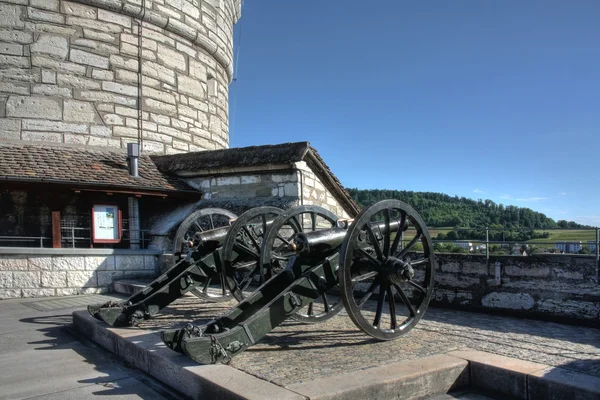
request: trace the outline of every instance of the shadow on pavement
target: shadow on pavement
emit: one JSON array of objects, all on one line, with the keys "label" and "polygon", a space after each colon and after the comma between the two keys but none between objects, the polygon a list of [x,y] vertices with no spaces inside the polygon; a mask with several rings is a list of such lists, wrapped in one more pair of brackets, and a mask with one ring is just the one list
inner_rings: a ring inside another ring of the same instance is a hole
[{"label": "shadow on pavement", "polygon": [[[95,348],[92,344],[81,342],[79,336],[70,332],[69,327],[72,323],[72,313],[60,315],[40,316],[20,319],[20,322],[35,325],[37,331],[43,335],[45,339],[27,342],[33,349],[41,351],[50,350],[61,350],[68,349],[77,353],[80,357],[75,361],[91,366],[97,377],[81,379],[85,376],[90,376],[89,367],[82,366],[79,374],[74,374],[73,379],[82,386],[71,390],[83,390],[94,395],[103,396],[135,396],[141,399],[147,400],[171,398],[177,398],[163,392],[159,388],[153,387],[141,373],[128,368],[118,357],[102,349]],[[97,385],[97,388],[89,389],[89,385]]]}]

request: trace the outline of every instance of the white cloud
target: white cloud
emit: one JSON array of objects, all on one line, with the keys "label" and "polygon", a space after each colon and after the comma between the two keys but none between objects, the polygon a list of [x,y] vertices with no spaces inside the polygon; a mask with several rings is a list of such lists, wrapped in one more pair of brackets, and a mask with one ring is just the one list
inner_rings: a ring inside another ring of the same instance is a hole
[{"label": "white cloud", "polygon": [[531,197],[527,198],[519,198],[515,199],[516,201],[529,202],[536,202],[544,200],[546,200],[549,198],[539,197]]},{"label": "white cloud", "polygon": [[512,198],[513,197],[507,194],[504,195],[502,195],[501,198],[505,200],[511,200]]},{"label": "white cloud", "polygon": [[483,191],[478,188],[477,188],[472,192],[479,193],[485,193],[485,191]]},{"label": "white cloud", "polygon": [[560,192],[556,194],[560,195],[567,195],[567,193],[565,192]]}]

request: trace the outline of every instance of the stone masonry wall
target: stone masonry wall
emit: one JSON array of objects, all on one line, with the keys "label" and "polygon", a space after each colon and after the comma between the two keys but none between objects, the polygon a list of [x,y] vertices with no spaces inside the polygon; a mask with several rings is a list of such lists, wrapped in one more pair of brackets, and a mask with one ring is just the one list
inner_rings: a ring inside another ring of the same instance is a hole
[{"label": "stone masonry wall", "polygon": [[300,176],[302,180],[302,188],[303,204],[310,205],[317,205],[329,210],[330,211],[340,218],[349,218],[348,214],[334,197],[325,187],[321,181],[311,169],[305,164],[307,163],[303,161],[295,164],[301,172]]},{"label": "stone masonry wall", "polygon": [[0,299],[27,297],[62,296],[68,295],[104,293],[110,291],[115,280],[126,278],[141,277],[154,277],[158,272],[158,257],[145,255],[71,256],[65,255],[12,255],[2,254],[0,258]]},{"label": "stone masonry wall", "polygon": [[[182,177],[188,184],[202,192],[205,199],[244,198],[266,198],[278,198],[291,200],[292,204],[319,205],[331,211],[340,218],[349,218],[347,214],[333,196],[324,186],[316,175],[307,167],[305,162],[301,162],[296,165],[297,170],[274,170],[262,172],[228,174],[214,177],[208,176],[189,178]],[[299,198],[302,191],[302,199]]]},{"label": "stone masonry wall", "polygon": [[436,254],[437,263],[435,292],[433,302],[458,307],[506,311],[524,315],[557,317],[582,320],[598,320],[600,316],[600,287],[595,281],[595,257],[572,255],[492,256],[488,264],[484,256],[476,255]]},{"label": "stone masonry wall", "polygon": [[[159,153],[171,153],[225,148],[229,147],[228,132],[228,85],[233,75],[233,26],[241,14],[241,0],[145,0],[146,9],[142,11],[141,0],[0,0],[0,139],[27,140],[115,147],[126,147],[126,143],[136,141],[141,134],[144,151]],[[137,23],[142,18],[141,29]]]}]

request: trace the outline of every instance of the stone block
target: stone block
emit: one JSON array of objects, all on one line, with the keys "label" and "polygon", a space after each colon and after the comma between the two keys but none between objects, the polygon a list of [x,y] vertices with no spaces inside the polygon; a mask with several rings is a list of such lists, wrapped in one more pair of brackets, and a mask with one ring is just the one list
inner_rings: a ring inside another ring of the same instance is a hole
[{"label": "stone block", "polygon": [[63,288],[67,286],[67,271],[41,271],[41,286],[47,288]]},{"label": "stone block", "polygon": [[174,149],[180,150],[185,152],[189,151],[189,144],[190,143],[181,141],[174,139],[172,141],[172,145]]},{"label": "stone block", "polygon": [[156,113],[162,114],[170,116],[177,116],[177,106],[159,101],[149,98],[144,98],[144,109],[151,112]]},{"label": "stone block", "polygon": [[30,256],[28,258],[28,264],[29,270],[42,271],[53,271],[53,260],[51,256],[40,257]]},{"label": "stone block", "polygon": [[155,142],[151,141],[144,141],[143,144],[143,149],[141,150],[151,153],[157,152],[155,153],[161,153],[165,151],[165,145],[162,143]]},{"label": "stone block", "polygon": [[72,89],[58,86],[59,85],[39,84],[33,86],[32,94],[39,94],[47,96],[51,96],[67,98],[72,98]]},{"label": "stone block", "polygon": [[552,271],[553,274],[557,279],[562,280],[566,279],[571,280],[584,280],[584,274],[578,271],[570,271],[559,268],[553,268]]},{"label": "stone block", "polygon": [[111,256],[86,256],[84,260],[85,270],[115,270],[114,256],[110,255]]},{"label": "stone block", "polygon": [[62,12],[65,14],[78,17],[83,17],[83,18],[95,20],[97,17],[97,8],[88,6],[73,2],[69,1],[62,1]]},{"label": "stone block", "polygon": [[477,286],[481,283],[479,278],[464,276],[459,276],[452,273],[438,273],[435,278],[436,284],[442,286],[452,288],[465,288]]},{"label": "stone block", "polygon": [[271,175],[271,180],[276,183],[295,182],[297,182],[297,175],[295,174],[275,174]]},{"label": "stone block", "polygon": [[115,266],[116,270],[129,270],[144,269],[144,261],[143,256],[133,256],[115,255]]},{"label": "stone block", "polygon": [[293,197],[297,197],[299,194],[299,187],[297,183],[286,183],[284,186],[284,195],[286,196]]},{"label": "stone block", "polygon": [[94,40],[103,41],[103,42],[115,44],[118,43],[118,35],[116,34],[111,34],[88,29],[83,29],[84,34],[84,38],[88,38]]},{"label": "stone block", "polygon": [[[92,78],[96,80],[105,80],[110,81],[114,80],[115,76],[114,72],[112,71],[103,70],[99,69],[93,69],[92,74]],[[98,86],[98,87],[93,89],[100,89],[101,85],[100,83],[96,82]],[[137,74],[133,74],[136,75],[137,77]]]},{"label": "stone block", "polygon": [[88,125],[84,124],[67,123],[63,122],[53,121],[49,121],[30,119],[22,119],[22,129],[29,131],[61,132],[80,133],[88,133]]},{"label": "stone block", "polygon": [[32,7],[58,12],[59,10],[59,0],[29,0],[29,5]]},{"label": "stone block", "polygon": [[86,67],[82,65],[68,62],[64,61],[60,61],[54,60],[45,56],[33,54],[31,58],[32,60],[32,66],[45,68],[55,70],[59,72],[63,72],[75,74],[80,75],[85,75],[86,71]]},{"label": "stone block", "polygon": [[568,399],[579,400],[595,400],[600,398],[600,378],[558,367],[548,367],[548,368],[534,372],[528,375],[528,398],[533,399],[556,400]]},{"label": "stone block", "polygon": [[0,54],[18,56],[22,56],[23,54],[23,45],[12,43],[7,43],[3,42],[1,43],[0,44]]},{"label": "stone block", "polygon": [[33,73],[30,69],[26,70],[14,68],[10,68],[6,69],[0,69],[0,81],[5,81],[9,80],[12,81],[31,82],[35,82],[38,80],[37,75]]},{"label": "stone block", "polygon": [[113,134],[114,136],[125,137],[134,138],[138,136],[138,130],[134,128],[132,128],[121,126],[114,126],[113,129]]},{"label": "stone block", "polygon": [[219,186],[235,185],[239,185],[241,181],[239,176],[231,176],[229,177],[218,177],[216,180],[216,185]]},{"label": "stone block", "polygon": [[17,5],[13,5],[4,3],[0,3],[0,27],[3,27],[20,29],[24,28],[24,8]]},{"label": "stone block", "polygon": [[248,176],[241,176],[241,184],[250,184],[259,183],[261,182],[261,178],[260,175],[252,175]]},{"label": "stone block", "polygon": [[0,41],[4,42],[13,43],[25,44],[29,44],[33,42],[33,32],[22,31],[10,30],[0,30]]},{"label": "stone block", "polygon": [[41,287],[41,272],[35,271],[13,271],[13,284],[15,288],[37,288]]},{"label": "stone block", "polygon": [[69,270],[67,273],[67,286],[80,288],[85,287],[97,287],[97,273],[94,271],[78,271]]},{"label": "stone block", "polygon": [[0,299],[22,298],[22,293],[21,289],[0,289]]},{"label": "stone block", "polygon": [[184,72],[187,71],[187,64],[186,57],[181,53],[167,46],[158,43],[158,49],[156,53],[158,61],[164,65],[170,68]]},{"label": "stone block", "polygon": [[181,74],[177,74],[177,84],[178,92],[195,98],[201,100],[205,100],[206,96],[205,90],[201,82],[195,79],[188,76]]},{"label": "stone block", "polygon": [[16,56],[6,55],[0,55],[0,65],[4,67],[4,68],[9,67],[28,68],[30,67],[29,62],[29,58],[27,57]]},{"label": "stone block", "polygon": [[28,270],[28,261],[27,257],[21,256],[5,256],[0,258],[0,271],[24,271]]},{"label": "stone block", "polygon": [[55,24],[64,24],[65,16],[61,14],[54,12],[44,11],[31,7],[27,7],[28,20],[49,22]]},{"label": "stone block", "polygon": [[22,289],[22,297],[26,298],[47,297],[55,296],[55,289],[51,288],[46,288],[34,289],[28,288],[30,289]]},{"label": "stone block", "polygon": [[35,132],[23,131],[21,134],[21,140],[36,141],[52,142],[59,143],[63,142],[63,133],[41,132]]},{"label": "stone block", "polygon": [[120,25],[126,28],[131,28],[132,22],[132,18],[128,16],[111,12],[100,8],[98,10],[98,20],[112,23]]},{"label": "stone block", "polygon": [[116,80],[118,81],[137,84],[138,80],[138,75],[136,72],[130,71],[123,69],[116,69]]},{"label": "stone block", "polygon": [[176,105],[177,103],[175,94],[158,90],[148,87],[143,87],[143,91],[144,97],[148,96],[147,97],[155,99],[165,103]]},{"label": "stone block", "polygon": [[51,57],[62,60],[65,60],[68,54],[69,48],[68,41],[65,37],[56,35],[42,34],[35,43],[30,45],[30,49],[32,53],[38,53],[50,56]]},{"label": "stone block", "polygon": [[137,86],[127,85],[119,83],[108,81],[104,81],[102,84],[102,90],[115,93],[126,96],[131,96],[138,97],[138,90]]},{"label": "stone block", "polygon": [[[0,119],[0,131],[7,131],[20,132],[21,128],[21,120],[17,119],[10,119],[2,118],[4,119]],[[1,82],[0,85],[1,87]]]},{"label": "stone block", "polygon": [[462,263],[461,273],[467,274],[480,275],[486,275],[487,277],[488,272],[488,268],[486,263],[484,262],[486,261],[478,262],[474,262],[466,261]]},{"label": "stone block", "polygon": [[12,271],[0,271],[0,288],[4,289],[9,288],[13,288],[13,275]]},{"label": "stone block", "polygon": [[93,66],[98,68],[107,69],[109,68],[109,58],[80,50],[76,49],[71,49],[70,54],[69,60],[76,63],[81,64]]},{"label": "stone block", "polygon": [[578,300],[566,300],[544,299],[538,301],[536,305],[536,310],[549,313],[549,314],[573,318],[586,319],[596,319],[600,313],[600,303]]},{"label": "stone block", "polygon": [[[57,82],[57,75],[55,71],[47,70],[42,70],[42,81],[43,83],[52,84],[56,84]],[[72,77],[76,77],[73,74]]]},{"label": "stone block", "polygon": [[121,279],[123,276],[123,271],[99,271],[97,272],[98,282],[98,286],[111,286],[115,280]]},{"label": "stone block", "polygon": [[106,114],[103,116],[103,120],[106,125],[117,125],[121,126],[124,125],[124,118],[116,114]]},{"label": "stone block", "polygon": [[527,293],[513,293],[493,292],[486,295],[482,298],[482,304],[484,307],[520,310],[529,310],[533,308],[535,302],[532,296]]},{"label": "stone block", "polygon": [[73,144],[87,144],[88,140],[87,136],[75,134],[64,133],[63,135],[63,139],[64,143]]},{"label": "stone block", "polygon": [[173,70],[151,61],[143,61],[142,66],[144,74],[148,76],[171,85],[175,85],[176,81],[175,74]]},{"label": "stone block", "polygon": [[98,21],[93,19],[76,17],[68,15],[66,19],[66,25],[80,26],[81,27],[114,34],[119,34],[124,31],[122,26],[104,21]]},{"label": "stone block", "polygon": [[76,271],[81,270],[81,271],[85,269],[85,260],[83,256],[56,256],[53,260],[53,269],[56,271]]},{"label": "stone block", "polygon": [[76,295],[79,293],[77,288],[56,288],[55,291],[56,295],[59,296],[67,296]]},{"label": "stone block", "polygon": [[38,118],[52,120],[58,120],[62,119],[62,105],[60,100],[44,97],[30,96],[9,96],[9,97],[6,103],[6,113],[7,117]]},{"label": "stone block", "polygon": [[130,97],[120,96],[115,94],[102,91],[98,91],[84,90],[74,89],[74,97],[79,100],[85,100],[102,102],[107,103],[113,103],[121,105],[130,106],[135,106],[137,99]]}]

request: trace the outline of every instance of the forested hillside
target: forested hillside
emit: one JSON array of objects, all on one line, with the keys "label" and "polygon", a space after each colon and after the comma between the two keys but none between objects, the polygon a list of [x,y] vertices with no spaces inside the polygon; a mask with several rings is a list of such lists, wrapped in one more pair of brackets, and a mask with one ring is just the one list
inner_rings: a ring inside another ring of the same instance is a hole
[{"label": "forested hillside", "polygon": [[452,197],[441,193],[388,190],[361,190],[355,188],[347,190],[362,208],[381,200],[388,199],[398,199],[412,206],[423,218],[426,224],[431,227],[461,227],[476,228],[480,227],[503,228],[575,228],[584,227],[576,223],[562,220],[557,222],[541,213],[525,208],[497,204],[490,200],[474,200],[456,196]]}]

